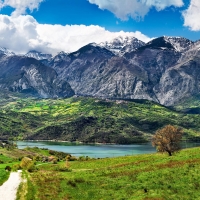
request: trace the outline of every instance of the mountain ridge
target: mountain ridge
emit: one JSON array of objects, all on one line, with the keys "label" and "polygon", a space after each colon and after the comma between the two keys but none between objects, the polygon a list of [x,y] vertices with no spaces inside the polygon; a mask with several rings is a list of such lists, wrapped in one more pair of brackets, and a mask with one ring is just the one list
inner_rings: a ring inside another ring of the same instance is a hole
[{"label": "mountain ridge", "polygon": [[[170,106],[175,104],[185,97],[190,97],[199,93],[200,91],[200,75],[199,73],[200,61],[199,57],[200,53],[200,41],[193,42],[185,38],[177,37],[173,37],[161,36],[163,37],[156,38],[149,42],[122,54],[118,54],[104,47],[106,45],[101,45],[93,43],[86,45],[75,52],[69,53],[61,52],[53,57],[44,60],[40,60],[43,64],[54,69],[57,73],[59,79],[69,82],[71,87],[77,95],[107,98],[130,99],[146,99],[160,103],[167,106]],[[118,38],[116,45],[120,44],[120,51],[132,40],[129,38]],[[125,40],[124,46],[120,42]]]}]

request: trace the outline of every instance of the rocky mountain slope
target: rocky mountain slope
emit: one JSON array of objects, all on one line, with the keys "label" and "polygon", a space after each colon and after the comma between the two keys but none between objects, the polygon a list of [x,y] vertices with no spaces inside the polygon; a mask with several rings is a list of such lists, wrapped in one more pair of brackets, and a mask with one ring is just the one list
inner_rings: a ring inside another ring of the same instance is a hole
[{"label": "rocky mountain slope", "polygon": [[[73,93],[71,89],[65,89],[70,87],[67,82],[71,85],[71,87],[77,95],[88,96],[93,96],[106,98],[129,99],[146,99],[154,101],[167,106],[171,106],[184,99],[199,94],[200,90],[199,86],[200,84],[199,70],[200,66],[200,41],[194,42],[184,38],[178,37],[168,37],[165,36],[154,39],[146,44],[134,38],[128,38],[118,37],[112,41],[99,44],[92,43],[87,45],[72,53],[61,52],[57,55],[53,57],[52,56],[36,52],[31,52],[24,57],[9,56],[5,53],[1,54],[0,62],[2,70],[0,77],[1,84],[0,88],[4,88],[15,91],[36,91],[41,97],[68,96],[67,90],[72,95]],[[40,68],[38,76],[28,70],[34,71],[32,67]],[[49,80],[44,85],[40,79]],[[24,80],[24,76],[28,79],[28,83]],[[31,56],[40,61],[27,57]],[[14,63],[19,67],[14,67]],[[50,73],[52,78],[48,78]],[[5,68],[7,74],[5,75]],[[43,69],[45,72],[41,72]]]},{"label": "rocky mountain slope", "polygon": [[9,56],[15,55],[15,53],[11,51],[6,48],[2,47],[0,47],[0,54],[3,54]]},{"label": "rocky mountain slope", "polygon": [[21,56],[7,56],[4,54],[0,54],[0,89],[9,90],[9,91],[25,93],[38,96],[43,98],[62,97],[68,97],[74,95],[74,92],[66,81],[59,79],[57,73],[51,68],[44,65],[40,62],[35,59]]},{"label": "rocky mountain slope", "polygon": [[130,52],[125,53],[124,56],[118,56],[109,50],[99,45],[91,44],[87,45],[76,52],[69,54],[55,56],[48,64],[58,72],[59,77],[68,81],[76,94],[83,95],[87,95],[108,98],[137,99],[148,99],[168,106],[173,105],[182,99],[199,93],[199,67],[200,63],[199,58],[199,42],[195,43],[187,39],[178,37],[164,37],[157,38],[142,46]]},{"label": "rocky mountain slope", "polygon": [[48,60],[53,57],[52,56],[51,54],[44,54],[44,53],[33,50],[32,50],[30,51],[26,54],[23,56],[27,57],[34,58],[38,60],[46,60],[47,59]]}]

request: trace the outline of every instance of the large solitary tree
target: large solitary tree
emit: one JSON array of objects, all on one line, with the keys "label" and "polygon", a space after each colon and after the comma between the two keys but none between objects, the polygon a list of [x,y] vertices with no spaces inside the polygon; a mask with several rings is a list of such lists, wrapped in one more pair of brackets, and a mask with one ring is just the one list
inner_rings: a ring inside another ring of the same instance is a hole
[{"label": "large solitary tree", "polygon": [[181,129],[171,125],[166,125],[164,128],[157,130],[154,136],[153,137],[152,141],[152,145],[157,147],[157,151],[162,152],[167,152],[171,157],[172,153],[180,149],[180,141],[182,137],[183,132]]}]

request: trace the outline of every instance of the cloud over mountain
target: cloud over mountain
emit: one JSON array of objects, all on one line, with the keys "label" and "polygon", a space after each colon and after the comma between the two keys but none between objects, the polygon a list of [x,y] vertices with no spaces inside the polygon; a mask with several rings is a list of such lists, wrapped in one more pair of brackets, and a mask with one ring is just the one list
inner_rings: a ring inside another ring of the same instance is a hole
[{"label": "cloud over mountain", "polygon": [[8,48],[13,51],[19,53],[25,53],[30,50],[34,49],[46,53],[50,53],[54,54],[61,51],[72,52],[89,43],[94,42],[98,43],[102,42],[106,40],[110,40],[116,37],[121,36],[133,36],[145,42],[149,41],[151,39],[138,31],[134,32],[122,32],[124,31],[116,32],[109,32],[104,28],[99,26],[89,25],[91,26],[81,25],[68,25],[64,26],[60,25],[40,24],[30,15],[21,15],[17,17],[4,15],[0,15],[0,46]]},{"label": "cloud over mountain", "polygon": [[184,26],[190,27],[189,28],[193,31],[199,31],[200,29],[200,1],[198,0],[191,0],[191,2],[189,8],[183,12],[184,22]]},{"label": "cloud over mountain", "polygon": [[106,9],[117,15],[115,16],[123,20],[127,20],[130,17],[137,20],[137,19],[144,18],[144,17],[149,11],[152,7],[155,7],[157,11],[159,11],[164,9],[167,7],[173,6],[177,7],[181,7],[184,5],[183,0],[136,0],[138,1],[130,0],[104,0],[89,0],[90,3],[98,5],[100,9]]}]

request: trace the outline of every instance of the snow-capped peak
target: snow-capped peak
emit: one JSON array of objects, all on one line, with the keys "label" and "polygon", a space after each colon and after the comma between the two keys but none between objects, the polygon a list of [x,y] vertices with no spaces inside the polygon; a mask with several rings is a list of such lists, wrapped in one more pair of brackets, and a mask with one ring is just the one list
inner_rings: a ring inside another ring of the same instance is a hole
[{"label": "snow-capped peak", "polygon": [[156,38],[152,40],[145,45],[145,47],[165,49],[173,49],[179,52],[183,52],[189,49],[189,48],[195,43],[185,38],[181,37],[175,37],[161,36],[163,37]]},{"label": "snow-capped peak", "polygon": [[0,54],[5,54],[3,55],[12,56],[16,54],[6,48],[2,47],[0,47]]},{"label": "snow-capped peak", "polygon": [[52,55],[50,54],[46,54],[33,50],[30,51],[26,54],[24,55],[27,57],[34,58],[38,60],[42,60],[47,59],[48,60],[52,58]]},{"label": "snow-capped peak", "polygon": [[106,41],[99,44],[99,46],[106,48],[111,51],[115,54],[118,55],[122,55],[127,52],[130,52],[140,47],[145,45],[145,43],[141,41],[134,37],[129,36],[131,37],[125,36],[126,37],[120,36],[119,36],[110,41]]},{"label": "snow-capped peak", "polygon": [[181,52],[185,50],[190,46],[194,43],[193,42],[185,38],[181,37],[170,37],[164,36],[165,41],[169,42],[173,46],[175,50]]}]

